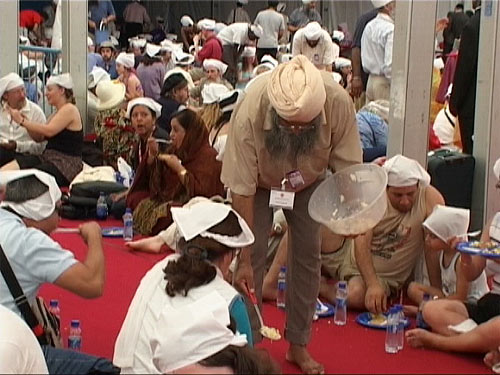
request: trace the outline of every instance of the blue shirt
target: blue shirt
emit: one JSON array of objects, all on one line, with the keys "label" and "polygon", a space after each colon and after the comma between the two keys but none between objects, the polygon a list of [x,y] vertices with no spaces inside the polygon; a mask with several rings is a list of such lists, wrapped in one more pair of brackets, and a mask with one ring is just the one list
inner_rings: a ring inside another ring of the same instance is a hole
[{"label": "blue shirt", "polygon": [[107,17],[111,15],[115,15],[115,11],[111,1],[109,0],[98,0],[98,4],[89,8],[89,19],[95,22],[98,29],[99,25],[102,19]]},{"label": "blue shirt", "polygon": [[104,61],[103,61],[102,65],[103,69],[104,69],[110,74],[110,78],[113,80],[117,78],[118,78],[118,74],[116,70],[116,62],[114,59],[108,62]]},{"label": "blue shirt", "polygon": [[26,94],[26,98],[32,102],[36,104],[38,103],[38,92],[36,87],[33,83],[26,81],[24,83]]},{"label": "blue shirt", "polygon": [[89,74],[92,70],[95,65],[104,69],[105,68],[104,61],[101,55],[97,53],[88,53],[87,64],[87,73]]},{"label": "blue shirt", "polygon": [[[54,283],[60,275],[77,262],[72,252],[62,249],[61,246],[40,230],[26,227],[21,218],[6,210],[0,208],[0,243],[15,275],[30,304],[35,300],[40,286],[44,283]],[[7,286],[4,279],[0,275],[0,304],[14,312],[21,315]]]},{"label": "blue shirt", "polygon": [[386,122],[379,116],[373,113],[366,111],[361,111],[356,114],[356,118],[361,141],[363,149],[378,147],[387,147],[387,142],[388,126]]}]

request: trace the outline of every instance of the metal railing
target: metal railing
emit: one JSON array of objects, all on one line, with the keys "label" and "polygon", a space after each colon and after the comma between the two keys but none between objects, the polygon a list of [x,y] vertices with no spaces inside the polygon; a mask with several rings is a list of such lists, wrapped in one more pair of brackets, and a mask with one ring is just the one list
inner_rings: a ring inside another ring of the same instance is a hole
[{"label": "metal railing", "polygon": [[18,73],[25,82],[27,97],[39,105],[47,116],[53,113],[54,109],[48,103],[44,94],[46,83],[49,77],[54,74],[62,74],[62,54],[60,49],[56,49],[32,46],[19,46]]}]

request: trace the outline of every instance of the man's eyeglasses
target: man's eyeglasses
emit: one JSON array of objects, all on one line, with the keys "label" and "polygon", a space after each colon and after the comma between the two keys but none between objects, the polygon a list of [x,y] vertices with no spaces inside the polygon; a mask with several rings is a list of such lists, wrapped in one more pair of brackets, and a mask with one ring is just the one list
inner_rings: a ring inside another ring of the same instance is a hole
[{"label": "man's eyeglasses", "polygon": [[279,122],[278,121],[278,126],[279,128],[289,132],[302,132],[310,130],[315,128],[317,124],[316,122],[310,123],[311,124],[299,125],[285,125]]}]

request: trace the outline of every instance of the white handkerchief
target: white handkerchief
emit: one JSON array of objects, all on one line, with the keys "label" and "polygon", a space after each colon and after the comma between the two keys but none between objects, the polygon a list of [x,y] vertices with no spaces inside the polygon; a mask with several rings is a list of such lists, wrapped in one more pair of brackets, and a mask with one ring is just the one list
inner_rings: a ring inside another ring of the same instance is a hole
[{"label": "white handkerchief", "polygon": [[477,323],[473,320],[472,319],[468,319],[456,325],[449,325],[448,328],[453,331],[457,333],[465,333],[470,331],[476,328],[477,327]]}]

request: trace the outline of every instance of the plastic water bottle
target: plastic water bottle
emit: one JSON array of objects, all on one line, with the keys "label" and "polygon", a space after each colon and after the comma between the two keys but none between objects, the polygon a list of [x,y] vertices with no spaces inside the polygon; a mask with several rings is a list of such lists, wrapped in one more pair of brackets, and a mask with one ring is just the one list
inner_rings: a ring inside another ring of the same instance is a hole
[{"label": "plastic water bottle", "polygon": [[337,283],[336,300],[336,305],[334,319],[334,323],[337,325],[345,325],[347,321],[347,281],[340,281]]},{"label": "plastic water bottle", "polygon": [[398,304],[396,307],[398,315],[398,328],[397,333],[398,341],[398,351],[403,349],[404,345],[404,340],[405,322],[405,318],[403,310],[403,306]]},{"label": "plastic water bottle", "polygon": [[59,301],[56,299],[51,299],[49,303],[49,307],[48,310],[60,320],[60,312]]},{"label": "plastic water bottle", "polygon": [[82,331],[80,325],[80,321],[78,320],[72,320],[71,322],[68,339],[68,349],[73,349],[71,350],[79,351],[81,350],[82,340]]},{"label": "plastic water bottle", "polygon": [[97,202],[96,209],[96,213],[97,219],[102,220],[106,220],[108,215],[108,206],[107,206],[105,194],[102,192],[100,192],[100,195]]},{"label": "plastic water bottle", "polygon": [[398,338],[397,334],[398,326],[398,314],[395,308],[393,306],[389,311],[387,318],[385,348],[386,353],[394,354],[398,352]]},{"label": "plastic water bottle", "polygon": [[286,267],[282,266],[278,275],[278,287],[276,304],[278,308],[285,309],[286,303],[285,304],[286,283]]},{"label": "plastic water bottle", "polygon": [[416,319],[416,324],[418,328],[426,329],[427,331],[430,327],[425,321],[422,314],[422,311],[424,304],[430,300],[430,296],[428,293],[424,293],[423,298],[423,300],[420,305],[419,308]]},{"label": "plastic water bottle", "polygon": [[126,208],[126,211],[123,217],[124,228],[123,233],[123,239],[126,241],[132,241],[133,239],[133,217],[132,212],[130,208]]}]

